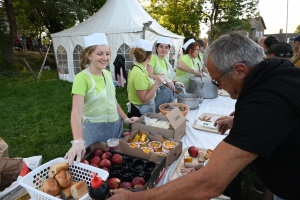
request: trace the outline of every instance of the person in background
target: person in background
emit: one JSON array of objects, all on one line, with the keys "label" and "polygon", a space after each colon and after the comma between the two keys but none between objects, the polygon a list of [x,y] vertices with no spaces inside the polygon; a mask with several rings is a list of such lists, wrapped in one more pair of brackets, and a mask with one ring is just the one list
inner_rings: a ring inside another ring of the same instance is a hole
[{"label": "person in background", "polygon": [[153,44],[147,40],[140,39],[137,43],[136,47],[130,49],[130,54],[134,56],[135,61],[131,70],[128,75],[128,79],[127,88],[129,102],[127,103],[128,111],[128,117],[135,116],[139,117],[149,112],[155,113],[155,104],[154,100],[156,92],[159,87],[163,82],[165,78],[164,78],[163,74],[158,73],[154,82],[148,77],[147,65],[150,61],[152,56],[152,48]]},{"label": "person in background", "polygon": [[300,35],[296,37],[291,39],[293,48],[293,56],[294,57],[290,58],[290,61],[294,64],[296,64],[300,59]]},{"label": "person in background", "polygon": [[265,48],[263,49],[268,50],[266,49],[270,48],[270,46],[279,42],[279,39],[276,37],[272,35],[271,35],[267,37],[264,41]]},{"label": "person in background", "polygon": [[265,36],[258,38],[258,42],[257,40],[259,46],[260,46],[265,50],[266,50],[266,46],[265,46],[264,42],[267,37]]},{"label": "person in background", "polygon": [[155,111],[159,114],[159,106],[164,103],[166,103],[173,102],[176,96],[174,91],[175,87],[174,82],[179,87],[183,87],[183,84],[179,82],[173,81],[173,80],[175,76],[175,72],[167,57],[169,52],[171,43],[171,39],[169,38],[160,36],[155,44],[156,54],[152,54],[151,60],[148,64],[147,68],[148,76],[153,79],[157,79],[157,75],[159,74],[163,74],[164,76],[166,85],[162,85],[158,88],[155,99],[155,107],[156,107]]},{"label": "person in background", "polygon": [[[261,182],[269,189],[280,198],[289,199],[299,199],[298,184],[300,177],[300,159],[299,155],[300,147],[300,100],[299,88],[300,84],[300,69],[296,68],[289,60],[274,58],[266,59],[263,49],[257,44],[241,32],[232,32],[218,38],[208,48],[205,53],[205,63],[212,78],[212,83],[220,89],[224,89],[229,93],[231,98],[236,99],[234,118],[232,118],[232,127],[229,134],[214,150],[206,166],[196,171],[180,177],[162,186],[139,192],[133,192],[123,189],[110,190],[113,195],[109,200],[162,199],[174,199],[178,200],[193,199],[210,199],[219,196],[234,177],[245,167],[250,163]],[[218,120],[217,125],[222,127],[222,122]]]},{"label": "person in background", "polygon": [[[45,38],[45,42],[46,50],[47,48],[51,48],[51,41],[49,37],[47,35]],[[49,49],[49,50],[50,50],[51,49]]]},{"label": "person in background", "polygon": [[279,43],[271,45],[271,46],[266,52],[267,59],[268,58],[274,57],[290,59],[292,55],[292,48],[290,44],[283,42],[279,42]]},{"label": "person in background", "polygon": [[200,77],[202,77],[202,74],[197,68],[195,59],[198,55],[200,51],[200,44],[194,41],[196,40],[193,39],[189,39],[183,46],[184,51],[184,55],[180,58],[177,66],[175,79],[173,80],[183,83],[187,91],[189,91],[189,88],[190,78],[195,76]]},{"label": "person in background", "polygon": [[115,68],[115,78],[119,87],[124,87],[125,83],[125,80],[127,84],[127,76],[125,60],[124,56],[120,55],[117,55],[113,63],[113,64]]},{"label": "person in background", "polygon": [[205,45],[203,41],[204,40],[199,39],[195,41],[200,44],[200,51],[198,55],[195,59],[196,63],[196,65],[199,71],[202,72],[203,76],[209,76],[208,70],[207,69],[204,65],[204,58],[203,54]]},{"label": "person in background", "polygon": [[77,157],[76,161],[79,162],[85,154],[85,148],[97,141],[104,142],[111,138],[120,138],[122,133],[123,128],[122,119],[125,124],[132,124],[139,119],[136,117],[128,118],[118,103],[117,104],[115,89],[111,73],[105,69],[110,59],[111,52],[104,33],[95,33],[84,37],[84,43],[85,49],[82,51],[80,64],[82,71],[75,76],[72,89],[72,102],[71,125],[73,136],[72,146],[65,156],[70,165],[73,163],[75,155]]},{"label": "person in background", "polygon": [[44,35],[41,39],[41,51],[45,51],[46,49],[46,39]]}]

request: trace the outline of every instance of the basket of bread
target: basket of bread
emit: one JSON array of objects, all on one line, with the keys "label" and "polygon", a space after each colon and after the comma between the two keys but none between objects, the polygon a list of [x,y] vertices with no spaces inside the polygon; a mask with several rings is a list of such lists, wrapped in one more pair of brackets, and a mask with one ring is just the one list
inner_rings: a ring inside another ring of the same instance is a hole
[{"label": "basket of bread", "polygon": [[190,109],[190,106],[186,105],[188,104],[178,103],[163,103],[165,104],[161,104],[159,107],[160,112],[165,115],[170,111],[172,110],[176,107],[178,107],[181,112],[182,112],[185,117]]},{"label": "basket of bread", "polygon": [[57,158],[40,166],[32,171],[20,180],[19,184],[27,190],[31,197],[31,199],[48,200],[71,199],[76,199],[85,200],[89,199],[88,188],[92,179],[94,174],[102,178],[102,180],[106,180],[109,175],[107,171],[97,168],[81,163],[74,163],[73,165],[69,166],[63,158]]}]

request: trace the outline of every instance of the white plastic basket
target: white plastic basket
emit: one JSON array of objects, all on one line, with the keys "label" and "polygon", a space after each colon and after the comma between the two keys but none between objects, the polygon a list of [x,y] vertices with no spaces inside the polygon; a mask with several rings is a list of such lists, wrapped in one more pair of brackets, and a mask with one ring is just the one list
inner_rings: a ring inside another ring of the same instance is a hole
[{"label": "white plastic basket", "polygon": [[[61,163],[62,162],[66,162],[64,158],[57,158],[42,165],[35,169],[25,176],[18,183],[25,188],[30,195],[32,200],[60,200],[59,198],[49,195],[39,190],[43,184],[48,178],[48,172],[50,168],[53,164]],[[104,180],[106,180],[109,174],[108,172],[99,168],[94,167],[86,164],[73,162],[75,163],[68,168],[72,176],[72,180],[77,182],[84,180],[90,187],[90,183],[94,174],[96,174]],[[80,200],[85,200],[89,199],[89,194],[85,194]]]}]

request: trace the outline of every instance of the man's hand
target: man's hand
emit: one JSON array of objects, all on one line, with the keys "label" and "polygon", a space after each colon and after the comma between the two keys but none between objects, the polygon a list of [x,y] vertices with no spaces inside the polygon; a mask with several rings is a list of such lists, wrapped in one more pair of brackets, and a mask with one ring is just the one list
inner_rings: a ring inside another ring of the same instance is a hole
[{"label": "man's hand", "polygon": [[216,120],[214,124],[214,126],[218,126],[217,129],[218,127],[218,132],[219,132],[223,135],[227,130],[232,128],[233,122],[233,117],[229,116],[223,116],[225,117],[221,117]]}]

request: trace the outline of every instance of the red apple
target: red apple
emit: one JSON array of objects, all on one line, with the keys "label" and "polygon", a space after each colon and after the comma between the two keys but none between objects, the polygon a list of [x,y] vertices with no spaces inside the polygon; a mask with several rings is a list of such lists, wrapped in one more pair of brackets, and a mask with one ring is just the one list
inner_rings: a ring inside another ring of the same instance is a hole
[{"label": "red apple", "polygon": [[133,188],[135,189],[138,188],[142,188],[144,186],[140,184],[136,184]]},{"label": "red apple", "polygon": [[137,184],[144,185],[145,183],[145,181],[143,177],[136,177],[131,181],[133,182],[131,182],[133,187],[135,187],[135,185],[139,185]]},{"label": "red apple", "polygon": [[103,159],[100,163],[100,167],[102,168],[105,167],[109,169],[110,169],[112,165],[111,161],[107,159]]},{"label": "red apple", "polygon": [[109,174],[110,172],[110,170],[106,167],[104,167],[100,168],[108,172]]},{"label": "red apple", "polygon": [[129,182],[122,182],[119,187],[120,188],[125,188],[123,189],[132,188],[132,184]]},{"label": "red apple", "polygon": [[188,152],[191,157],[197,157],[199,152],[198,148],[194,146],[190,146],[188,149]]},{"label": "red apple", "polygon": [[94,164],[98,166],[98,168],[101,161],[101,158],[99,156],[95,156],[90,160],[90,164]]},{"label": "red apple", "polygon": [[89,165],[89,162],[85,159],[83,160],[82,160],[79,162]]},{"label": "red apple", "polygon": [[102,159],[106,159],[111,160],[112,156],[113,155],[109,152],[105,152],[104,154],[103,152]]},{"label": "red apple", "polygon": [[121,179],[115,178],[111,178],[106,181],[106,182],[108,185],[110,189],[118,189],[119,186],[121,181],[119,180]]},{"label": "red apple", "polygon": [[113,155],[112,159],[112,163],[118,165],[122,164],[123,160],[123,158],[120,154],[116,154],[114,155]]},{"label": "red apple", "polygon": [[99,149],[95,149],[93,152],[94,157],[95,156],[99,156],[101,158],[103,154],[103,151]]}]

